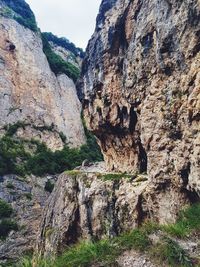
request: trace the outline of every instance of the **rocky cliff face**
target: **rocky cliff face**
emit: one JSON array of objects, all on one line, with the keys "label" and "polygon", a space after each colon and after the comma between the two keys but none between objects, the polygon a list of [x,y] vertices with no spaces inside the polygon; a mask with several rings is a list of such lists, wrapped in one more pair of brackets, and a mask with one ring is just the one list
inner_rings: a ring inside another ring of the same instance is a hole
[{"label": "rocky cliff face", "polygon": [[18,225],[18,231],[11,231],[6,239],[7,240],[0,240],[0,264],[7,260],[15,260],[21,256],[25,253],[32,253],[35,243],[42,215],[42,212],[45,205],[46,201],[50,194],[49,192],[45,190],[45,186],[48,180],[53,185],[57,179],[57,176],[40,177],[30,176],[25,179],[15,175],[0,176],[0,199],[2,199],[8,203],[11,203],[14,213],[14,220]]},{"label": "rocky cliff face", "polygon": [[[103,238],[116,236],[123,232],[129,231],[141,225],[144,221],[153,217],[157,219],[160,223],[173,222],[175,221],[177,214],[181,207],[188,203],[186,195],[181,194],[178,190],[170,188],[163,190],[153,185],[150,187],[146,175],[105,174],[105,166],[99,163],[95,166],[87,167],[83,167],[78,170],[62,174],[59,178],[55,189],[49,199],[43,215],[40,231],[37,242],[37,253],[44,255],[48,257],[62,251],[68,246],[76,243],[80,240],[98,240]],[[157,194],[156,200],[154,198],[153,192]]]},{"label": "rocky cliff face", "polygon": [[[76,93],[76,89],[73,81],[63,74],[57,76],[57,78],[51,70],[43,51],[42,41],[39,33],[31,31],[12,19],[0,16],[0,29],[1,33],[0,40],[0,67],[1,71],[0,80],[0,99],[1,107],[0,124],[1,128],[8,124],[13,124],[20,120],[24,122],[30,126],[20,130],[18,134],[22,137],[30,139],[31,137],[40,139],[46,142],[49,147],[53,150],[63,148],[63,143],[58,133],[61,132],[67,137],[67,143],[72,146],[78,147],[85,142],[84,132],[80,116],[81,106]],[[49,126],[53,126],[53,131],[37,131],[36,127]],[[4,0],[1,4],[1,9],[5,10]]]},{"label": "rocky cliff face", "polygon": [[[71,147],[79,147],[85,143],[85,135],[80,115],[81,111],[81,105],[77,95],[75,84],[67,75],[63,74],[55,75],[51,70],[48,62],[43,50],[43,45],[40,33],[35,22],[34,15],[24,0],[13,1],[11,0],[0,0],[0,116],[0,137],[9,138],[2,143],[0,154],[1,161],[0,172],[0,199],[11,205],[13,209],[13,219],[18,225],[18,231],[9,231],[7,238],[2,240],[2,228],[0,235],[0,266],[3,261],[11,260],[15,260],[26,252],[32,252],[36,239],[37,233],[39,229],[43,208],[48,197],[52,188],[46,188],[46,183],[51,187],[53,183],[57,180],[56,176],[35,177],[28,172],[22,174],[23,177],[10,174],[12,168],[7,170],[3,166],[3,160],[10,160],[13,155],[17,155],[17,165],[21,164],[20,153],[16,147],[8,144],[10,142],[21,143],[26,144],[24,149],[33,156],[36,152],[30,144],[39,141],[45,143],[52,151],[61,150],[66,143]],[[10,128],[15,129],[10,137],[6,136]],[[5,218],[0,216],[0,222],[1,226]],[[10,175],[5,175],[4,171]],[[41,165],[44,163],[41,159]]]},{"label": "rocky cliff face", "polygon": [[199,114],[200,108],[199,96],[200,73],[199,56],[200,6],[199,1],[172,1],[168,0],[162,1],[157,0],[151,1],[132,1],[120,0],[110,1],[104,0],[101,5],[95,32],[87,47],[86,57],[83,67],[83,94],[84,112],[88,127],[93,131],[98,138],[109,170],[116,170],[124,172],[147,172],[150,181],[157,183],[172,183],[183,188],[194,190],[199,194],[200,152]]},{"label": "rocky cliff face", "polygon": [[[174,222],[180,209],[185,205],[199,200],[200,186],[199,182],[200,164],[199,160],[200,152],[199,112],[200,108],[199,95],[200,74],[199,55],[200,7],[198,1],[149,1],[103,0],[100,9],[95,32],[87,47],[86,57],[83,66],[81,83],[84,112],[87,125],[98,138],[105,159],[107,172],[122,172],[120,177],[98,169],[81,169],[81,172],[67,173],[60,176],[57,186],[50,198],[43,217],[38,243],[38,250],[41,254],[50,255],[62,250],[66,246],[75,243],[80,239],[98,239],[117,235],[121,232],[133,229],[145,221],[151,219],[163,224]],[[106,180],[105,176],[113,179]]]}]

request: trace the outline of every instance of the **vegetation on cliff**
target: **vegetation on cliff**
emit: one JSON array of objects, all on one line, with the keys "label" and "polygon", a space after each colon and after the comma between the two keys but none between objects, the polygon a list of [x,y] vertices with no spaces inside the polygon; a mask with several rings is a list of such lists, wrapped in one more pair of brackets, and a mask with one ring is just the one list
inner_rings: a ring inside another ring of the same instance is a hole
[{"label": "vegetation on cliff", "polygon": [[69,78],[73,79],[74,82],[76,82],[80,74],[80,72],[78,68],[73,65],[73,64],[62,59],[62,57],[56,54],[52,49],[48,41],[47,37],[45,33],[41,33],[43,45],[43,50],[46,56],[50,66],[51,70],[57,75],[62,73],[66,74]]},{"label": "vegetation on cliff", "polygon": [[[66,143],[62,150],[56,151],[54,152],[47,148],[47,146],[39,141],[35,140],[25,140],[17,138],[14,135],[18,128],[27,126],[22,122],[18,122],[14,125],[10,125],[6,128],[7,130],[6,135],[0,139],[0,175],[11,174],[15,174],[23,176],[27,174],[33,174],[37,176],[41,176],[47,174],[55,174],[60,173],[66,170],[71,170],[80,165],[86,159],[91,162],[98,161],[102,160],[102,156],[99,148],[97,144],[94,136],[87,131],[86,133],[87,139],[87,143],[79,148],[70,148]],[[47,126],[43,129],[53,130],[51,126]],[[62,133],[63,142],[65,139]]]},{"label": "vegetation on cliff", "polygon": [[23,0],[1,0],[3,4],[7,5],[5,6],[1,12],[5,17],[11,18],[15,20],[22,25],[32,30],[32,31],[36,31],[38,30],[37,25],[35,18],[35,17],[28,4]]},{"label": "vegetation on cliff", "polygon": [[11,206],[11,205],[4,201],[5,200],[0,199],[0,240],[3,239],[5,239],[12,230],[15,231],[16,231],[18,230],[18,226],[16,222],[12,219],[13,210]]},{"label": "vegetation on cliff", "polygon": [[71,52],[77,57],[78,56],[83,59],[85,54],[83,50],[82,49],[77,47],[71,42],[67,39],[63,37],[60,38],[50,32],[44,32],[43,35],[49,42],[53,42],[53,43],[58,45]]},{"label": "vegetation on cliff", "polygon": [[[82,267],[95,266],[95,264],[102,266],[116,266],[118,257],[125,251],[133,249],[142,253],[146,253],[153,261],[159,264],[165,264],[162,266],[183,267],[199,266],[200,262],[198,258],[193,258],[182,248],[180,243],[181,239],[177,239],[176,232],[165,230],[169,227],[171,229],[176,229],[180,227],[180,225],[184,225],[183,233],[187,228],[187,237],[189,238],[196,234],[198,234],[200,230],[200,204],[196,204],[182,211],[178,220],[175,224],[168,226],[161,226],[155,223],[147,223],[139,228],[127,233],[122,234],[119,236],[112,239],[107,239],[95,242],[83,242],[70,248],[54,261],[40,258],[32,260],[28,258],[23,259],[18,266],[21,267],[29,267],[33,266],[40,267],[44,266],[55,267]],[[155,233],[158,237],[158,240],[154,244],[150,236]],[[179,237],[180,231],[178,235]]]}]

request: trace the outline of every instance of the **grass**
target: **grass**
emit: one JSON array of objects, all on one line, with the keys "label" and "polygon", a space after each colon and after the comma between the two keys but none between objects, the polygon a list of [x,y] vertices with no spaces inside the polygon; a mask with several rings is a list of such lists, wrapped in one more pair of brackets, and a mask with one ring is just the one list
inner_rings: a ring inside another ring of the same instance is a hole
[{"label": "grass", "polygon": [[158,262],[162,264],[164,262],[166,262],[169,266],[176,267],[180,266],[183,267],[190,267],[194,266],[192,261],[188,254],[186,253],[184,249],[183,249],[173,240],[169,238],[163,238],[162,243],[160,242],[154,246],[150,249],[150,253],[151,257],[156,258]]},{"label": "grass", "polygon": [[176,223],[171,225],[163,226],[163,230],[169,234],[173,236],[175,236],[181,238],[187,237],[191,232],[196,231],[200,231],[200,204],[195,204],[189,208],[185,209],[186,210],[181,211],[178,219]]},{"label": "grass", "polygon": [[[148,222],[139,228],[128,233],[124,233],[117,237],[111,239],[107,239],[95,242],[82,242],[74,246],[68,248],[68,250],[54,260],[49,261],[39,258],[35,259],[34,264],[32,259],[27,258],[22,260],[18,267],[71,267],[88,267],[97,263],[101,266],[117,266],[116,259],[125,251],[133,249],[151,256],[152,260],[164,266],[179,267],[189,267],[196,266],[193,261],[186,252],[175,240],[165,234],[170,232],[166,228],[155,223]],[[178,220],[174,227],[182,221],[187,228],[187,234],[191,233],[195,230],[199,231],[200,204],[196,204],[182,211]],[[149,235],[158,231],[162,232],[162,236],[156,244],[152,244],[151,240],[149,239]]]},{"label": "grass", "polygon": [[99,177],[105,181],[119,181],[123,178],[131,179],[133,176],[134,175],[130,175],[123,173],[109,173],[107,174],[99,174]]}]

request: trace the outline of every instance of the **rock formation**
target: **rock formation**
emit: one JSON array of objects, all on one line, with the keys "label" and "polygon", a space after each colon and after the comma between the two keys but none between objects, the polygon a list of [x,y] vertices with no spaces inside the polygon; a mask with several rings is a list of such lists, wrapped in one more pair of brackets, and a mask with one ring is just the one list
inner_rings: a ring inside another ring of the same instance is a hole
[{"label": "rock formation", "polygon": [[14,218],[17,223],[19,228],[18,231],[11,231],[8,237],[4,240],[0,240],[0,264],[8,259],[11,260],[15,260],[21,256],[25,253],[32,253],[35,243],[40,225],[43,209],[48,198],[50,193],[44,189],[47,181],[49,180],[53,184],[57,180],[57,176],[40,177],[30,176],[25,179],[15,175],[7,175],[0,178],[0,199],[2,199],[8,203],[12,203],[12,207],[14,211]]},{"label": "rock formation", "polygon": [[200,104],[199,100],[200,94],[199,36],[200,26],[200,6],[199,1],[173,1],[167,0],[161,1],[157,0],[151,1],[130,1],[126,0],[110,1],[104,0],[101,5],[95,32],[88,45],[82,73],[84,114],[88,126],[98,138],[108,169],[126,172],[147,172],[149,179],[152,183],[172,183],[198,193],[200,189],[199,177],[200,169],[200,135],[199,128]]},{"label": "rock formation", "polygon": [[[0,99],[1,107],[0,124],[1,128],[9,124],[13,124],[18,121],[22,121],[30,125],[24,129],[20,129],[19,135],[29,139],[36,137],[46,142],[49,147],[53,150],[63,148],[63,143],[58,134],[61,131],[67,138],[67,142],[71,146],[77,147],[85,142],[84,132],[80,116],[81,106],[77,96],[75,85],[72,80],[68,78],[65,74],[61,74],[56,77],[50,68],[48,62],[44,53],[40,33],[31,31],[12,19],[0,16],[0,67],[1,71],[0,80]],[[41,132],[37,130],[32,126],[40,127],[53,125],[53,130]],[[1,1],[0,6],[1,10],[5,10],[5,1]]]},{"label": "rock formation", "polygon": [[[31,150],[34,146],[30,145],[32,140],[38,140],[46,144],[52,151],[61,150],[66,143],[71,147],[79,147],[85,143],[85,136],[80,114],[81,112],[81,105],[77,95],[75,84],[68,76],[62,73],[55,75],[52,71],[43,50],[43,45],[40,33],[34,19],[34,15],[24,0],[15,1],[9,0],[0,0],[0,112],[0,137],[2,138],[7,132],[8,128],[14,126],[15,130],[11,138],[17,142],[27,141],[25,150],[29,153],[33,154],[35,149]],[[13,219],[17,222],[19,227],[18,231],[11,231],[5,241],[0,239],[0,262],[8,259],[15,260],[25,252],[32,252],[36,238],[36,234],[39,229],[42,211],[49,194],[45,189],[46,182],[50,179],[53,183],[57,180],[57,176],[36,177],[26,172],[26,177],[21,177],[12,174],[6,175],[2,174],[1,163],[0,170],[0,200],[3,200],[11,204],[14,211]],[[14,147],[7,151],[7,155],[17,153]],[[21,160],[17,158],[19,166]],[[63,53],[68,53],[63,49]],[[2,219],[0,216],[0,224]]]},{"label": "rock formation", "polygon": [[[108,236],[114,236],[124,231],[130,230],[139,225],[146,220],[151,219],[163,224],[174,222],[180,209],[185,205],[199,200],[200,186],[200,133],[199,129],[200,93],[199,37],[200,27],[200,7],[198,1],[161,1],[157,0],[151,1],[103,0],[97,20],[96,30],[88,45],[82,71],[82,80],[80,81],[79,94],[82,98],[85,118],[88,127],[97,136],[105,159],[107,171],[126,173],[121,175],[122,179],[105,181],[97,170],[84,169],[79,173],[64,174],[59,178],[57,186],[50,198],[43,217],[38,243],[38,251],[42,254],[48,255],[61,251],[65,246],[75,243],[80,239],[98,239]],[[127,174],[131,174],[132,179],[127,179]]]}]

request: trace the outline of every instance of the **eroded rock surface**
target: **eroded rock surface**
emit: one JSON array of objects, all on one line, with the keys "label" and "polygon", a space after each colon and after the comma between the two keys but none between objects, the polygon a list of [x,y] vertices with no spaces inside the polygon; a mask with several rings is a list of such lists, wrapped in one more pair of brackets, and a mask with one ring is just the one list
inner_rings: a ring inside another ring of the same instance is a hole
[{"label": "eroded rock surface", "polygon": [[[150,184],[145,175],[133,176],[126,177],[122,173],[119,180],[113,177],[109,178],[110,174],[103,172],[102,165],[100,169],[97,165],[95,166],[83,167],[79,170],[63,173],[59,178],[55,188],[51,195],[45,208],[37,242],[37,252],[43,255],[48,256],[61,252],[68,246],[76,243],[81,240],[97,240],[108,237],[114,237],[120,233],[129,231],[137,227],[147,220],[150,219],[156,220],[161,223],[174,222],[181,207],[187,204],[187,200],[186,193],[182,192],[176,188],[167,187],[162,188],[155,184]],[[101,168],[102,172],[94,172],[95,168],[99,171]]]},{"label": "eroded rock surface", "polygon": [[137,1],[120,0],[112,1],[103,0],[100,9],[95,32],[88,45],[82,73],[82,91],[85,117],[88,125],[98,138],[109,170],[132,172],[136,171],[148,173],[149,180],[157,183],[165,181],[198,193],[200,189],[200,133],[199,129],[200,107],[200,56],[199,52],[200,34],[200,5],[198,0],[174,1],[169,0]]},{"label": "eroded rock surface", "polygon": [[[51,255],[61,251],[67,246],[77,242],[81,239],[97,239],[114,236],[121,232],[130,230],[136,227],[146,220],[151,219],[163,224],[175,222],[178,213],[182,207],[189,203],[199,201],[200,147],[199,115],[200,107],[200,71],[199,56],[200,7],[198,1],[155,1],[103,0],[97,20],[96,30],[88,45],[82,71],[81,89],[79,93],[82,97],[85,118],[87,125],[98,138],[105,159],[107,172],[124,172],[133,174],[132,178],[115,179],[105,180],[104,175],[96,173],[92,166],[76,171],[72,174],[66,173],[61,176],[45,210],[38,242],[38,252],[45,255]],[[127,263],[137,267],[141,262],[136,260],[134,255],[127,254]],[[151,266],[151,262],[145,262]]]},{"label": "eroded rock surface", "polygon": [[[46,142],[52,150],[63,148],[63,142],[57,133],[62,132],[67,138],[66,142],[71,146],[77,147],[85,142],[84,132],[80,116],[81,109],[81,105],[78,99],[75,86],[72,80],[62,73],[57,78],[50,69],[47,59],[43,52],[41,38],[39,33],[35,33],[19,24],[14,20],[5,18],[0,16],[0,66],[1,70],[0,79],[0,102],[1,106],[0,125],[2,128],[6,125],[15,123],[20,120],[31,125],[33,132],[28,129],[20,133],[20,137],[27,138],[35,138],[36,134],[39,139],[41,135],[41,140]],[[50,127],[52,124],[54,127],[54,131],[45,131],[41,134],[41,131],[36,131],[33,126],[39,127],[46,126]]]},{"label": "eroded rock surface", "polygon": [[14,212],[13,217],[14,221],[18,223],[18,231],[11,231],[8,237],[4,240],[0,240],[0,262],[8,260],[15,260],[22,256],[24,252],[25,253],[32,253],[35,245],[37,234],[39,230],[43,209],[45,205],[50,193],[45,190],[45,185],[48,180],[53,184],[56,182],[57,178],[56,176],[41,177],[29,176],[23,179],[23,178],[13,175],[7,175],[5,176],[0,176],[0,199],[1,199],[11,204]]}]

